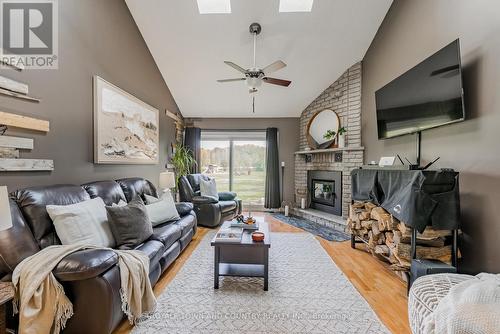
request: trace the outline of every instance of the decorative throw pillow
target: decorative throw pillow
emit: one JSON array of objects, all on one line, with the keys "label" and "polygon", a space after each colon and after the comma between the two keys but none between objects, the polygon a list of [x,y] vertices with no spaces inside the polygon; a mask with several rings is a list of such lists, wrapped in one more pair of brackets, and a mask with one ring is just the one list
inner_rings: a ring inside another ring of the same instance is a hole
[{"label": "decorative throw pillow", "polygon": [[78,244],[89,245],[103,247],[114,247],[116,244],[108,222],[105,203],[100,197],[74,204],[62,206],[58,205],[47,205],[46,209],[53,222],[56,232],[63,245]]},{"label": "decorative throw pillow", "polygon": [[111,231],[116,241],[116,243],[120,249],[131,249],[147,240],[153,233],[152,226],[147,213],[146,207],[140,198],[136,198],[123,207],[117,206],[112,207],[108,206],[106,207]]},{"label": "decorative throw pillow", "polygon": [[200,179],[200,191],[202,196],[208,196],[216,198],[218,200],[219,198],[216,186],[216,182],[215,179],[211,178],[212,179],[206,180]]},{"label": "decorative throw pillow", "polygon": [[180,218],[178,213],[173,199],[171,193],[167,191],[159,199],[153,196],[145,195],[147,205],[146,206],[147,211],[151,222],[153,226],[159,225],[169,221],[176,220]]},{"label": "decorative throw pillow", "polygon": [[115,207],[123,207],[127,205],[127,202],[123,201],[125,200],[121,200],[117,203],[112,203],[112,205],[110,206]]}]

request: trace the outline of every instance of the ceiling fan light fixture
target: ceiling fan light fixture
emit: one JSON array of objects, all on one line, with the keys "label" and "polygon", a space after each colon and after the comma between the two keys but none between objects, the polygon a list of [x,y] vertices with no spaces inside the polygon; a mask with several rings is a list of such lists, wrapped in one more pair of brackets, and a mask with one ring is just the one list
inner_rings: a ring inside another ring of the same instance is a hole
[{"label": "ceiling fan light fixture", "polygon": [[280,0],[279,8],[279,12],[310,12],[312,11],[313,1],[315,0]]},{"label": "ceiling fan light fixture", "polygon": [[230,0],[197,0],[198,7],[200,15],[201,14],[230,14],[231,12],[231,7]]}]

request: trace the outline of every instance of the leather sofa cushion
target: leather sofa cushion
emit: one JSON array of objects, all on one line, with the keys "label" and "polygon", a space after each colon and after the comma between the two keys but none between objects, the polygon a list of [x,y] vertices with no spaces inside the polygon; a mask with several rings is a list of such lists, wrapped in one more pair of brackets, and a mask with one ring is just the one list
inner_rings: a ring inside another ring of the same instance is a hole
[{"label": "leather sofa cushion", "polygon": [[182,233],[182,228],[176,224],[170,223],[164,223],[166,224],[159,225],[153,229],[153,234],[151,239],[159,241],[163,243],[166,249],[168,248],[181,237]]},{"label": "leather sofa cushion", "polygon": [[182,217],[179,221],[178,221],[174,223],[175,225],[179,226],[182,232],[182,236],[184,236],[190,232],[194,227],[195,223],[195,217],[191,215],[190,215]]},{"label": "leather sofa cushion", "polygon": [[160,259],[164,253],[165,249],[164,245],[160,241],[154,240],[149,240],[144,243],[136,247],[135,249],[143,252],[149,257],[150,261],[150,271],[152,271],[157,264],[159,264]]},{"label": "leather sofa cushion", "polygon": [[231,211],[236,209],[237,207],[237,203],[234,201],[219,201],[219,205],[221,210],[223,213]]},{"label": "leather sofa cushion", "polygon": [[128,178],[122,179],[116,181],[121,187],[126,198],[127,202],[129,202],[133,199],[138,196],[145,202],[146,202],[145,194],[155,197],[158,197],[156,190],[152,183],[147,180],[140,178]]},{"label": "leather sofa cushion", "polygon": [[53,271],[53,273],[59,281],[65,281],[84,280],[98,276],[113,266],[118,263],[118,256],[112,250],[102,249],[87,249],[85,250],[78,251],[69,255],[62,259]]},{"label": "leather sofa cushion", "polygon": [[226,191],[227,192],[219,192],[218,195],[220,201],[231,201],[236,199],[237,195],[235,192],[230,192]]},{"label": "leather sofa cushion", "polygon": [[188,202],[183,202],[179,203],[176,203],[176,207],[177,211],[181,217],[186,215],[190,213],[193,209],[193,204]]},{"label": "leather sofa cushion", "polygon": [[46,210],[46,205],[68,205],[78,203],[90,199],[90,195],[80,186],[72,185],[54,185],[52,186],[34,187],[16,191],[14,194],[15,199],[21,210],[38,244],[43,248],[60,243],[55,231],[53,224]]},{"label": "leather sofa cushion", "polygon": [[12,272],[15,267],[23,260],[28,257],[37,253],[40,249],[24,219],[16,203],[12,200],[10,200],[10,207],[12,219],[12,228],[0,232],[0,251],[3,261],[0,261],[0,278]]},{"label": "leather sofa cushion", "polygon": [[81,186],[87,191],[91,198],[101,197],[107,206],[111,206],[113,204],[117,204],[121,200],[126,201],[126,199],[122,189],[118,183],[114,181],[98,181],[96,182],[88,183]]}]

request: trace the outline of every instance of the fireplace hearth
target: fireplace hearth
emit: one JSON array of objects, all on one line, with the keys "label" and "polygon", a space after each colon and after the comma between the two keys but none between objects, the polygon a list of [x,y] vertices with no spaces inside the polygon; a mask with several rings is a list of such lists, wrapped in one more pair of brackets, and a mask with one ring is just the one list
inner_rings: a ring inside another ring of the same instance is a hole
[{"label": "fireplace hearth", "polygon": [[342,217],[342,173],[337,171],[308,171],[308,190],[310,207],[322,211],[334,214]]}]

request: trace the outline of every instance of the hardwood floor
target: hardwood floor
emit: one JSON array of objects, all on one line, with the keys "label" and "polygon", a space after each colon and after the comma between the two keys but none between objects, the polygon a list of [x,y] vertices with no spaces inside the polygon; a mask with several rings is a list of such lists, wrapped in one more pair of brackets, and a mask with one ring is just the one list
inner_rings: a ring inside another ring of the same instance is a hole
[{"label": "hardwood floor", "polygon": [[[354,286],[367,301],[377,315],[390,331],[399,334],[411,333],[409,327],[407,315],[407,307],[406,284],[388,269],[387,265],[379,261],[363,250],[364,245],[358,244],[356,249],[351,249],[349,241],[343,242],[332,242],[316,237],[325,250]],[[191,243],[181,255],[162,276],[154,288],[155,295],[159,295],[163,292],[210,229],[200,227]],[[305,231],[284,223],[265,213],[258,213],[254,215],[262,216],[269,224],[272,232],[293,232],[297,233]],[[129,333],[132,327],[124,320],[114,333],[116,334]]]}]

